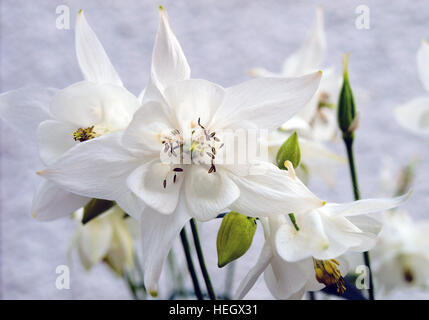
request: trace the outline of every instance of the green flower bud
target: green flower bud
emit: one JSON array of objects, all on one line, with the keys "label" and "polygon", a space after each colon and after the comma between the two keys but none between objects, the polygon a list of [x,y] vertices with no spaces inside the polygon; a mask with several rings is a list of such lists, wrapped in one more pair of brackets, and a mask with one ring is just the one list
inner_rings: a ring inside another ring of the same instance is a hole
[{"label": "green flower bud", "polygon": [[294,132],[282,145],[278,150],[276,158],[276,162],[279,168],[283,170],[286,169],[285,165],[285,161],[289,160],[293,165],[294,168],[297,168],[299,164],[301,159],[301,155],[300,148],[298,140],[298,136],[296,132]]},{"label": "green flower bud", "polygon": [[112,201],[97,199],[95,199],[95,198],[91,200],[85,205],[82,219],[82,223],[85,224],[99,215],[105,212],[111,208],[115,203]]},{"label": "green flower bud", "polygon": [[218,265],[221,268],[245,254],[250,247],[257,227],[256,218],[252,218],[233,211],[225,215],[220,226],[217,237],[217,243]]},{"label": "green flower bud", "polygon": [[343,84],[340,93],[338,104],[338,123],[340,128],[343,133],[343,137],[353,138],[353,132],[357,125],[354,122],[356,117],[356,113],[355,104],[352,91],[349,80],[348,73],[348,54],[343,55],[343,65],[344,69],[343,74]]}]

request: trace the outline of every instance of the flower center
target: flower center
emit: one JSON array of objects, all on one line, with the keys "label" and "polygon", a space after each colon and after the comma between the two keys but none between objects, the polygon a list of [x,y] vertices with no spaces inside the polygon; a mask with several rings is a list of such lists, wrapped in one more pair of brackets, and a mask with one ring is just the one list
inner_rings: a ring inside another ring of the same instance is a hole
[{"label": "flower center", "polygon": [[[193,121],[191,123],[189,132],[183,132],[178,129],[174,129],[160,135],[160,140],[163,147],[161,154],[162,160],[167,160],[168,163],[173,164],[171,172],[174,172],[173,184],[176,182],[176,174],[184,171],[182,165],[197,164],[208,165],[208,174],[215,173],[216,169],[215,162],[217,150],[221,149],[224,145],[216,135],[216,132],[205,128],[201,123],[200,117],[197,122]],[[167,183],[167,179],[163,179],[163,187],[166,188]]]},{"label": "flower center", "polygon": [[326,260],[318,260],[313,258],[313,262],[317,281],[326,285],[327,286],[331,285],[336,284],[338,293],[343,294],[346,290],[344,278],[343,277],[338,269],[339,263],[336,259]]},{"label": "flower center", "polygon": [[103,126],[99,125],[96,126],[94,125],[86,128],[80,128],[73,132],[73,139],[76,141],[83,142],[100,136],[106,133],[110,132],[110,130]]}]

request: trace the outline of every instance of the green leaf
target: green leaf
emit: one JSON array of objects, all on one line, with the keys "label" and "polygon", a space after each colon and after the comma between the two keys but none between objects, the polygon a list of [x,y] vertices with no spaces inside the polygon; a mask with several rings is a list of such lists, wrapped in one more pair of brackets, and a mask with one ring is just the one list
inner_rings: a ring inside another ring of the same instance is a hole
[{"label": "green leaf", "polygon": [[82,223],[85,224],[96,217],[110,209],[116,203],[108,200],[96,199],[95,198],[91,200],[85,205],[83,214]]},{"label": "green leaf", "polygon": [[256,218],[251,218],[236,212],[231,211],[231,212],[225,215],[220,226],[217,237],[217,243],[218,265],[221,268],[245,254],[250,247],[257,227]]},{"label": "green leaf", "polygon": [[298,136],[296,132],[294,132],[282,145],[279,149],[277,153],[276,160],[277,166],[281,169],[286,169],[284,164],[288,159],[292,163],[294,168],[297,168],[300,162],[301,158],[300,146],[299,145]]}]

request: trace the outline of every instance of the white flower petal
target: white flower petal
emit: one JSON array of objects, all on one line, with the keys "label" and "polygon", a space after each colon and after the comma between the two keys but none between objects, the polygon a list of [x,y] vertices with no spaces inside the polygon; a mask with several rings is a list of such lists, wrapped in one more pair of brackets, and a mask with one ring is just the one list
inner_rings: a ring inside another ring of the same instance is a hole
[{"label": "white flower petal", "polygon": [[50,111],[56,120],[67,122],[83,128],[89,127],[97,124],[101,124],[111,131],[125,129],[131,120],[133,115],[139,106],[138,99],[122,87],[107,84],[101,85],[87,81],[83,81],[74,84],[60,91],[53,97],[50,107]]},{"label": "white flower petal", "polygon": [[122,144],[129,149],[131,149],[137,153],[145,152],[150,154],[159,155],[163,148],[162,141],[161,132],[168,132],[173,129],[168,116],[164,113],[164,109],[159,102],[150,101],[141,106],[139,110],[135,113],[131,122],[125,131],[122,138]]},{"label": "white flower petal", "polygon": [[180,203],[175,212],[170,215],[164,215],[157,212],[149,207],[146,207],[141,219],[141,233],[144,273],[144,282],[146,287],[149,292],[157,292],[158,286],[158,282],[163,266],[173,242],[176,241],[181,230],[190,218],[184,207],[184,203]]},{"label": "white flower petal", "polygon": [[256,126],[262,129],[275,129],[289,119],[308,103],[317,90],[321,76],[321,72],[317,72],[312,74],[297,78],[264,78],[254,79],[226,89],[225,99],[215,116],[216,128],[243,128],[242,123],[247,121],[251,122]]},{"label": "white flower petal", "polygon": [[49,108],[50,101],[57,90],[52,88],[30,87],[26,87],[6,92],[0,95],[0,118],[2,119],[10,126],[21,133],[26,139],[30,139],[31,142],[35,141],[36,133],[39,124],[45,120],[50,119]]},{"label": "white flower petal", "polygon": [[239,197],[240,191],[233,181],[228,176],[220,167],[216,172],[208,173],[208,168],[201,165],[193,165],[185,169],[190,171],[186,173],[185,189],[187,205],[191,215],[201,221],[207,221],[216,217],[220,212],[226,208]]},{"label": "white flower petal", "polygon": [[275,249],[280,257],[287,261],[293,262],[301,260],[315,255],[315,253],[326,250],[329,246],[328,233],[325,233],[324,227],[321,216],[317,210],[316,210],[301,217],[299,215],[295,215],[297,225],[300,230],[296,230],[292,223],[285,223],[281,225],[273,235]]},{"label": "white flower petal", "polygon": [[429,43],[425,40],[423,40],[417,54],[417,65],[420,78],[426,90],[429,91]]},{"label": "white flower petal", "polygon": [[[163,214],[170,214],[175,211],[179,200],[180,189],[184,178],[183,172],[176,173],[176,182],[173,181],[175,172],[171,171],[173,169],[170,165],[162,163],[159,160],[155,159],[139,167],[131,173],[127,180],[128,187],[149,206],[153,209]],[[164,180],[166,180],[165,185],[164,189]]]},{"label": "white flower petal", "polygon": [[345,217],[349,216],[353,216],[360,215],[382,211],[394,208],[400,205],[406,201],[410,197],[412,192],[410,191],[406,194],[393,198],[388,198],[370,199],[360,200],[348,203],[339,204],[333,203],[329,203],[323,208],[328,211],[331,216],[340,215]]},{"label": "white flower petal", "polygon": [[269,264],[272,258],[272,253],[270,245],[266,242],[255,265],[251,268],[245,278],[241,281],[237,290],[234,295],[234,300],[239,300],[243,299],[256,282],[260,275],[265,271]]},{"label": "white flower petal", "polygon": [[150,84],[146,89],[145,95],[151,96],[154,89],[157,89],[163,92],[165,88],[177,81],[188,79],[190,78],[190,68],[180,45],[177,39],[171,30],[166,10],[164,9],[160,9],[160,23],[155,42],[152,58],[151,79]]},{"label": "white flower petal", "polygon": [[[120,132],[112,134],[108,134],[101,137],[80,143],[65,153],[54,163],[49,166],[39,174],[56,183],[65,189],[74,193],[90,197],[95,198],[117,201],[121,208],[129,214],[135,217],[140,215],[144,207],[143,202],[138,200],[132,192],[126,185],[126,180],[130,173],[141,164],[141,160],[134,157],[120,145]],[[131,212],[127,210],[134,210]]]},{"label": "white flower petal", "polygon": [[193,79],[178,82],[168,87],[164,93],[167,102],[172,110],[175,110],[176,117],[182,131],[191,131],[192,126],[197,125],[198,118],[204,127],[210,127],[211,121],[214,115],[224,99],[225,91],[223,88],[206,80]]},{"label": "white flower petal", "polygon": [[76,22],[75,42],[77,58],[82,72],[86,80],[101,84],[105,83],[112,84],[119,86],[122,86],[122,82],[107,55],[102,45],[93,31],[87,22],[82,9],[78,15]]},{"label": "white flower petal", "polygon": [[107,218],[102,216],[92,220],[80,228],[77,240],[78,250],[79,256],[82,262],[87,269],[100,262],[107,254],[112,241],[113,231],[112,225]]},{"label": "white flower petal", "polygon": [[417,134],[422,134],[429,135],[429,97],[425,96],[414,99],[404,105],[398,107],[394,110],[394,114],[396,119],[400,125],[409,130]]},{"label": "white flower petal", "polygon": [[316,14],[315,20],[311,29],[299,50],[286,59],[283,66],[283,74],[290,76],[300,76],[306,73],[314,71],[320,68],[325,57],[327,44],[326,45],[326,40],[324,28],[323,9],[318,6]]},{"label": "white flower petal", "polygon": [[309,274],[309,268],[305,266],[308,265],[313,266],[312,258],[297,262],[287,262],[278,257],[274,257],[271,261],[271,263],[264,272],[264,278],[267,286],[272,295],[277,299],[286,300],[286,299],[293,300],[301,299],[305,291],[306,282],[315,277],[314,274],[314,268]]},{"label": "white flower petal", "polygon": [[54,162],[59,157],[68,150],[78,143],[73,137],[73,132],[75,132],[78,128],[74,125],[67,123],[54,120],[46,120],[40,124],[39,128],[37,132],[37,137],[40,157],[45,165],[48,165]]},{"label": "white flower petal", "polygon": [[240,189],[240,196],[230,207],[231,209],[246,215],[256,217],[282,215],[286,213],[296,213],[306,212],[320,207],[325,203],[318,198],[298,179],[291,178],[287,171],[278,169],[275,165],[267,163],[263,163],[261,172],[258,174],[241,177],[233,174],[229,175]]},{"label": "white flower petal", "polygon": [[42,221],[48,221],[63,217],[70,215],[90,201],[90,198],[80,196],[66,191],[51,181],[43,180],[38,187],[33,199],[32,208],[32,214],[35,219]]}]

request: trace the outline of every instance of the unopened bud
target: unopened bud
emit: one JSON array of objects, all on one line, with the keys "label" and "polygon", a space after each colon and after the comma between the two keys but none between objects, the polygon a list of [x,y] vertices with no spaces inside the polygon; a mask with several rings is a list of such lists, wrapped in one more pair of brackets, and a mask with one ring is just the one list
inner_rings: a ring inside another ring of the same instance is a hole
[{"label": "unopened bud", "polygon": [[250,247],[257,227],[256,218],[252,218],[233,211],[225,215],[220,226],[217,237],[217,243],[218,265],[220,268],[237,259],[244,255]]},{"label": "unopened bud", "polygon": [[338,123],[340,128],[343,133],[343,137],[353,138],[353,131],[357,128],[358,120],[355,121],[356,116],[356,112],[354,99],[348,76],[348,53],[343,56],[343,65],[344,69],[343,74],[343,84],[340,93],[338,104]]},{"label": "unopened bud", "polygon": [[284,165],[286,161],[290,161],[295,169],[299,164],[301,159],[301,155],[300,148],[298,140],[298,136],[296,132],[294,132],[282,145],[279,149],[277,153],[276,160],[277,166],[281,169],[287,169]]}]

